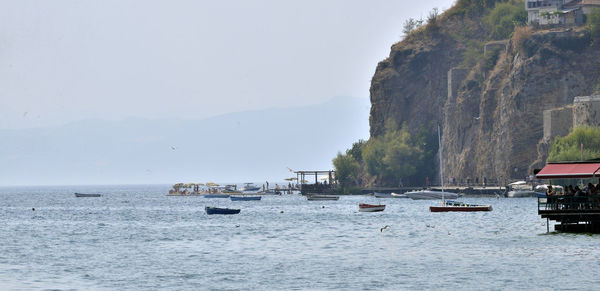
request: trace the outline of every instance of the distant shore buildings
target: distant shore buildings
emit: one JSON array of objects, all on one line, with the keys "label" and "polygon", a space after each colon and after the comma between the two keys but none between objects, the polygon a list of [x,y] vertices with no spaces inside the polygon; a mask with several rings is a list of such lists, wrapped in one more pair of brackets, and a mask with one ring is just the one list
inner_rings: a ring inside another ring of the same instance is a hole
[{"label": "distant shore buildings", "polygon": [[527,0],[525,3],[525,8],[528,15],[528,23],[536,25],[549,26],[561,25],[566,26],[574,26],[583,25],[585,22],[585,16],[590,13],[592,8],[596,7],[600,8],[600,0]]}]

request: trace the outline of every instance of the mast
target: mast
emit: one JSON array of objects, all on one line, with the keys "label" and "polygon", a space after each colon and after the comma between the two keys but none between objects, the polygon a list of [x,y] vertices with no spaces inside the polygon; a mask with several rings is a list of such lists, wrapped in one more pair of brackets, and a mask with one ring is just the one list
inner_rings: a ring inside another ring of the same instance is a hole
[{"label": "mast", "polygon": [[444,199],[444,184],[442,168],[442,150],[440,132],[440,126],[438,122],[438,142],[439,152],[440,170],[440,175],[442,191],[442,204],[445,200]]}]

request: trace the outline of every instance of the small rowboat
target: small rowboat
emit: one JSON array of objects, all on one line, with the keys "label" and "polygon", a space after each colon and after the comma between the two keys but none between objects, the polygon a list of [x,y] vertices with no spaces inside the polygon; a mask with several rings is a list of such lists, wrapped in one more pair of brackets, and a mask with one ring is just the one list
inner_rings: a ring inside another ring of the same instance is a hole
[{"label": "small rowboat", "polygon": [[261,196],[230,196],[231,201],[259,201],[261,200]]},{"label": "small rowboat", "polygon": [[369,204],[361,203],[359,205],[359,212],[377,212],[384,211],[385,207],[385,205],[373,205]]},{"label": "small rowboat", "polygon": [[339,196],[333,195],[327,195],[311,194],[307,194],[306,196],[308,201],[313,201],[332,200],[339,200]]},{"label": "small rowboat", "polygon": [[433,212],[471,212],[488,211],[492,211],[492,205],[482,205],[470,204],[453,201],[445,201],[439,206],[430,206],[430,211]]},{"label": "small rowboat", "polygon": [[239,214],[241,210],[239,209],[222,208],[212,207],[207,206],[206,208],[205,206],[205,210],[208,215],[218,214],[227,215],[235,214]]},{"label": "small rowboat", "polygon": [[231,196],[228,194],[204,194],[204,198],[228,198]]},{"label": "small rowboat", "polygon": [[101,197],[101,194],[91,194],[79,193],[75,193],[75,197]]}]

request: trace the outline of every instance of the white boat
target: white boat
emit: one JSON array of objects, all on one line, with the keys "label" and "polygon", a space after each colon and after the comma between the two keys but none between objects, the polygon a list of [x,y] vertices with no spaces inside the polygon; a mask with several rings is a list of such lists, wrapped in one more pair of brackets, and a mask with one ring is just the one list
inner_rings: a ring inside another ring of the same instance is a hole
[{"label": "white boat", "polygon": [[339,196],[335,195],[331,195],[315,194],[306,194],[307,200],[312,201],[331,200],[339,200]]},{"label": "white boat", "polygon": [[375,192],[373,193],[374,197],[379,198],[392,198],[392,194],[390,193]]},{"label": "white boat", "polygon": [[459,197],[459,194],[454,193],[450,192],[435,191],[429,190],[419,190],[415,191],[411,191],[404,193],[407,197],[408,198],[410,198],[414,200],[429,200],[450,199],[455,199]]},{"label": "white boat", "polygon": [[407,198],[409,197],[405,194],[401,194],[392,192],[391,195],[394,198]]},{"label": "white boat", "polygon": [[258,191],[262,188],[261,187],[253,185],[253,183],[245,183],[245,186],[240,189],[243,191]]},{"label": "white boat", "polygon": [[536,192],[532,190],[512,190],[507,193],[507,197],[510,198],[515,198],[532,197],[536,197]]}]

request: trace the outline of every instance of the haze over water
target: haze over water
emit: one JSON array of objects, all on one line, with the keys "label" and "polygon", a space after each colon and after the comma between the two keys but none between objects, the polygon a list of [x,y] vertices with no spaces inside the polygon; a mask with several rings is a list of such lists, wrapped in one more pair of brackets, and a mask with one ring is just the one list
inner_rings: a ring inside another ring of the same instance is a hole
[{"label": "haze over water", "polygon": [[[259,202],[234,202],[224,199],[207,199],[200,197],[166,197],[169,186],[105,186],[0,188],[0,265],[1,289],[42,289],[115,290],[164,289],[175,290],[204,289],[222,290],[277,289],[365,289],[369,290],[420,289],[596,289],[600,281],[600,250],[596,235],[546,234],[545,220],[538,218],[535,199],[464,198],[465,202],[492,203],[494,211],[486,213],[430,213],[427,207],[435,202],[404,199],[378,199],[367,196],[341,197],[339,201],[308,201],[300,195],[266,196]],[[242,213],[232,216],[206,216],[204,206],[240,207]],[[358,213],[357,206],[360,202],[388,204],[382,213]],[[102,198],[74,198],[75,191],[104,193]]]}]

